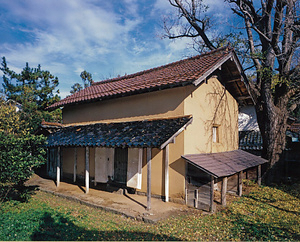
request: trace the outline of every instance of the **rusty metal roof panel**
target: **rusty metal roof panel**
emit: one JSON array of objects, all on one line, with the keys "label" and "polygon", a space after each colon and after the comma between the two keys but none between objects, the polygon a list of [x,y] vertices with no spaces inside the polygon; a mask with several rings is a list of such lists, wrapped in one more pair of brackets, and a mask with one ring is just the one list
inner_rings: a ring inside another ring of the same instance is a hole
[{"label": "rusty metal roof panel", "polygon": [[190,163],[209,174],[215,177],[221,177],[230,176],[234,174],[244,170],[250,168],[266,163],[268,161],[260,157],[241,150],[233,150],[235,151],[221,152],[217,153],[199,154],[193,154],[181,156]]}]

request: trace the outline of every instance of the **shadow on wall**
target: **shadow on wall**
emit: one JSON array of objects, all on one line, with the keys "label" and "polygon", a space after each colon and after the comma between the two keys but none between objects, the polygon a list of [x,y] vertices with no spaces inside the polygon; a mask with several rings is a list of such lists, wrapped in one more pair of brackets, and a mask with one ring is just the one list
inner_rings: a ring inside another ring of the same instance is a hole
[{"label": "shadow on wall", "polygon": [[[207,94],[208,106],[213,112],[212,119],[205,122],[205,131],[208,137],[206,145],[206,151],[212,152],[212,153],[216,152],[232,150],[237,148],[238,144],[238,122],[237,118],[238,110],[234,110],[233,100],[229,99],[230,93],[226,90],[225,86],[217,82],[212,81],[211,84],[213,90]],[[217,140],[213,141],[213,126],[218,128]]]},{"label": "shadow on wall", "polygon": [[[126,240],[144,240],[148,241],[155,240],[179,240],[179,238],[162,235],[145,232],[138,232],[122,230],[115,229],[107,230],[106,231],[86,229],[82,227],[78,226],[72,222],[73,218],[69,218],[59,213],[51,213],[46,212],[43,217],[39,227],[32,233],[31,239],[35,241],[53,241],[57,240],[70,241],[85,240],[102,241],[111,240],[115,241]],[[111,222],[107,221],[108,225]]]}]

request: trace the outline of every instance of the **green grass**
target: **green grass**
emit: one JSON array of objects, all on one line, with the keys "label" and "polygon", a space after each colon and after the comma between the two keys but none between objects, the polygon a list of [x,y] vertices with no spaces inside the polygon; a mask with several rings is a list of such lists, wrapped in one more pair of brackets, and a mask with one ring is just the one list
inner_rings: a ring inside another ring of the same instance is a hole
[{"label": "green grass", "polygon": [[260,187],[253,185],[249,194],[234,200],[230,205],[212,215],[203,215],[196,212],[174,217],[156,224],[148,224],[104,211],[86,206],[42,192],[38,192],[26,203],[11,201],[0,204],[0,240],[214,240],[296,240],[300,240],[300,183],[292,186],[270,187]]}]

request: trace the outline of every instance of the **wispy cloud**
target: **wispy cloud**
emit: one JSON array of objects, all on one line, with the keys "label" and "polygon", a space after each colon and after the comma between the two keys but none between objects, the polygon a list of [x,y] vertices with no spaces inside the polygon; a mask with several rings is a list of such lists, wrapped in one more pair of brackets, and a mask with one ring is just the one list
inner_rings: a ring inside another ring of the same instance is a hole
[{"label": "wispy cloud", "polygon": [[160,39],[159,32],[161,28],[160,21],[163,14],[170,14],[173,10],[167,0],[148,1],[132,0],[112,0],[108,1],[90,0],[17,0],[10,1],[0,0],[0,30],[3,34],[0,39],[0,56],[6,56],[9,66],[16,71],[20,71],[28,61],[31,67],[41,64],[43,68],[58,76],[60,80],[60,88],[63,98],[68,92],[72,84],[81,80],[79,74],[83,69],[91,72],[95,81],[119,75],[128,74],[168,63],[190,55],[186,47],[190,40],[184,39],[173,41],[166,39]]}]

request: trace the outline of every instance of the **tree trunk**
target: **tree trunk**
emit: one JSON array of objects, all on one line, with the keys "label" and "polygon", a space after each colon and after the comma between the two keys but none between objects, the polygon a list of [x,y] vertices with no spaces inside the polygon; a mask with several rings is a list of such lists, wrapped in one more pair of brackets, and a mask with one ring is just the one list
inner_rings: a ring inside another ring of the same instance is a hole
[{"label": "tree trunk", "polygon": [[[279,98],[278,106],[275,106],[273,101],[267,101],[263,94],[259,101],[256,105],[256,110],[257,114],[258,122],[263,140],[263,144],[262,157],[269,160],[267,172],[264,176],[266,182],[268,183],[277,182],[281,176],[280,171],[280,161],[285,147],[286,139],[287,122],[288,114],[287,106],[288,100],[285,96]],[[273,98],[270,91],[269,98]]]}]

